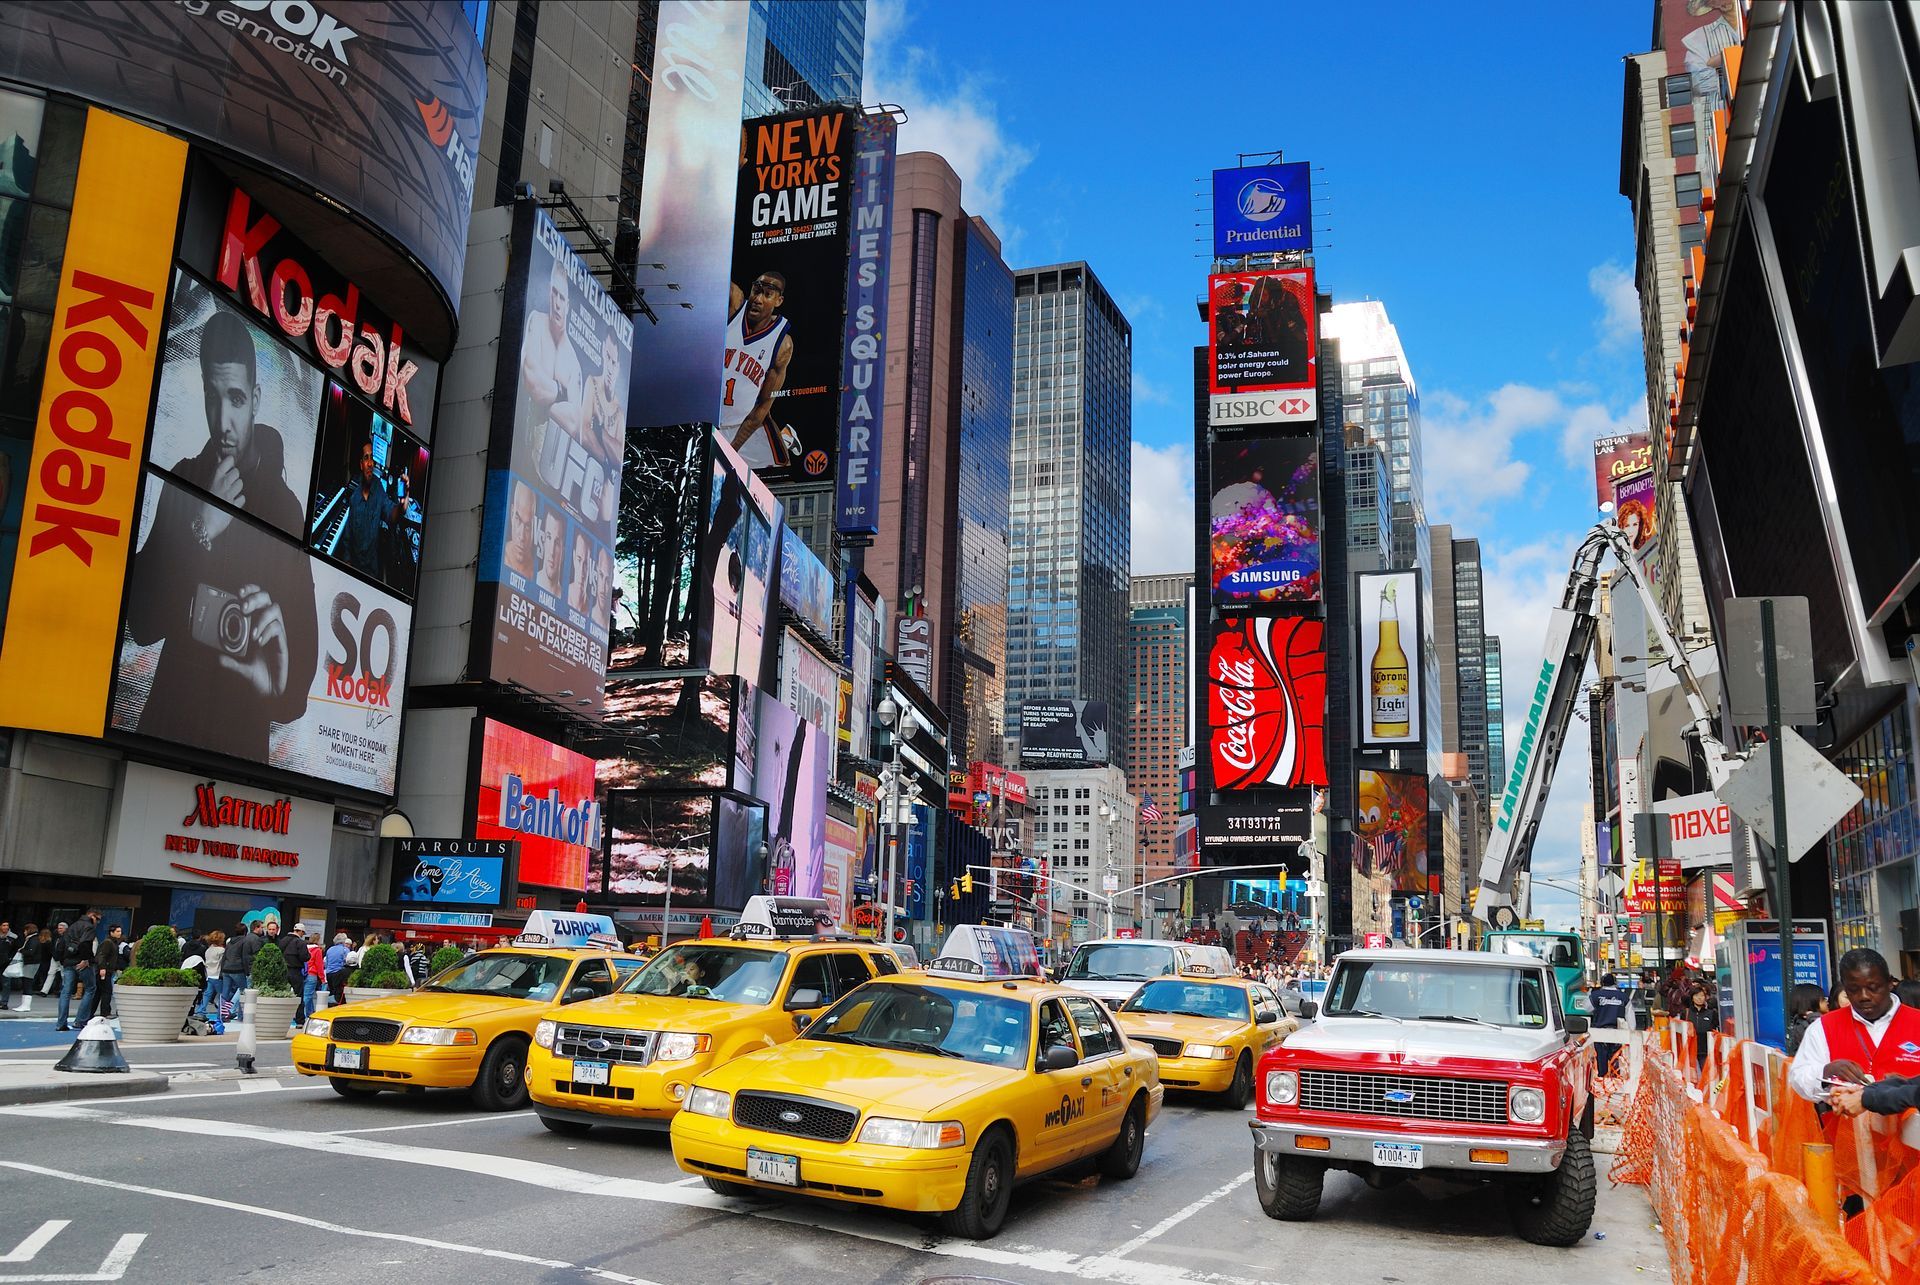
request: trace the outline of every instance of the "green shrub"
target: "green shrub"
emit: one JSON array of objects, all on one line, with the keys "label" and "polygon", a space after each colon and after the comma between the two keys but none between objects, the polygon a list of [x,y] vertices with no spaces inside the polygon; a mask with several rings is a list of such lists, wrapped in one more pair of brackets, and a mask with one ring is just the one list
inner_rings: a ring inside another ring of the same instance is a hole
[{"label": "green shrub", "polygon": [[400,973],[401,977],[396,987],[405,989],[409,985],[401,969],[399,953],[392,944],[381,943],[367,948],[363,953],[359,966],[348,979],[348,985],[360,988],[381,988],[383,984],[377,979],[389,974]]},{"label": "green shrub", "polygon": [[117,979],[118,985],[179,988],[193,988],[199,985],[200,978],[195,972],[178,967],[181,959],[176,934],[168,925],[156,925],[145,933],[134,948],[132,966],[124,970]]},{"label": "green shrub", "polygon": [[373,989],[405,990],[410,989],[410,983],[405,973],[397,970],[376,974],[371,981],[361,984]]},{"label": "green shrub", "polygon": [[431,957],[429,967],[429,976],[435,975],[457,963],[467,953],[457,946],[448,943],[435,951]]},{"label": "green shrub", "polygon": [[263,997],[287,997],[293,994],[285,959],[276,939],[267,938],[255,957],[250,974],[250,984]]}]

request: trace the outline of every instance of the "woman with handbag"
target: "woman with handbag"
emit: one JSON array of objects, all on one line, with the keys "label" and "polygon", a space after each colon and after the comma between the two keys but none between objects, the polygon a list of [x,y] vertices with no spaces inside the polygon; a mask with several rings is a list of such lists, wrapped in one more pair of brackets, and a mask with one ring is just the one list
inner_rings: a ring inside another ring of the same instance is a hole
[{"label": "woman with handbag", "polygon": [[198,1011],[217,1017],[220,1004],[226,993],[226,985],[222,975],[221,962],[224,956],[226,935],[223,931],[216,929],[207,934],[207,947],[202,959],[206,980],[201,1003]]},{"label": "woman with handbag", "polygon": [[13,932],[8,921],[0,919],[0,1012],[10,1008],[12,992],[16,989],[24,990],[27,973],[25,961],[22,955],[22,938]]}]

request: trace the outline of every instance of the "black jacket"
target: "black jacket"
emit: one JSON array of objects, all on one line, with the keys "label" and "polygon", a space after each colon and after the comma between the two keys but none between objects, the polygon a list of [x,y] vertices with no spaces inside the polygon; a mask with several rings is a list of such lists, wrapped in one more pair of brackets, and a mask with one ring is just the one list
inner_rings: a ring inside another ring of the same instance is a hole
[{"label": "black jacket", "polygon": [[20,950],[21,940],[19,936],[10,932],[0,936],[0,969],[6,967]]},{"label": "black jacket", "polygon": [[254,960],[266,941],[262,934],[250,931],[229,939],[222,961],[222,976],[238,976],[242,986],[251,985],[249,980]]},{"label": "black jacket", "polygon": [[59,960],[69,966],[84,967],[93,959],[98,931],[97,925],[90,917],[83,916],[69,927],[68,932],[60,942],[65,951],[59,955]]},{"label": "black jacket", "polygon": [[1907,1079],[1882,1082],[1867,1086],[1862,1095],[1862,1103],[1867,1110],[1882,1114],[1896,1114],[1909,1108],[1920,1108],[1920,1079]]},{"label": "black jacket", "polygon": [[290,983],[297,993],[304,984],[302,979],[307,975],[310,954],[308,939],[297,934],[283,933],[277,941],[286,963]]},{"label": "black jacket", "polygon": [[130,944],[123,941],[116,941],[109,936],[104,936],[97,939],[92,962],[95,968],[107,971],[110,975],[117,974],[128,965],[130,958]]}]

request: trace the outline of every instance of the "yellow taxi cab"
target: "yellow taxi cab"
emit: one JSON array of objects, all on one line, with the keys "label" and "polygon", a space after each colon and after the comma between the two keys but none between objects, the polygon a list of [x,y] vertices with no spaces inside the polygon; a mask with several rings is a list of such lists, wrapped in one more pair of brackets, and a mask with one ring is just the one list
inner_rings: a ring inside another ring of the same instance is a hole
[{"label": "yellow taxi cab", "polygon": [[577,1136],[595,1125],[664,1130],[683,1103],[695,1078],[741,1054],[782,1044],[796,1036],[807,1018],[877,975],[899,972],[896,957],[880,943],[831,934],[831,916],[825,900],[787,897],[753,897],[727,937],[680,942],[659,953],[615,994],[545,1014],[534,1030],[527,1066],[532,1106],[546,1129]]},{"label": "yellow taxi cab", "polygon": [[721,1194],[742,1195],[784,1191],[909,1212],[936,1212],[954,1235],[985,1239],[1000,1231],[1015,1183],[1091,1159],[1113,1180],[1132,1178],[1141,1161],[1146,1131],[1163,1101],[1156,1060],[1148,1049],[1130,1044],[1097,999],[1042,981],[1032,936],[1020,930],[965,925],[955,929],[942,955],[925,968],[877,978],[842,999],[789,1044],[739,1058],[697,1080],[670,1129],[676,1163]]},{"label": "yellow taxi cab", "polygon": [[1189,964],[1178,977],[1155,979],[1144,984],[1114,1014],[1129,1039],[1152,1048],[1158,1056],[1160,1079],[1164,1087],[1219,1094],[1232,1109],[1245,1108],[1253,1093],[1255,1068],[1261,1056],[1298,1028],[1298,1023],[1285,1013],[1278,996],[1264,984],[1218,974],[1210,966]]},{"label": "yellow taxi cab", "polygon": [[438,974],[413,992],[336,1006],[312,1015],[292,1041],[292,1061],[301,1075],[324,1077],[345,1098],[372,1094],[384,1089],[467,1088],[476,1107],[492,1111],[517,1110],[526,1104],[525,1063],[535,1024],[559,1002],[570,1004],[609,993],[642,962],[621,949],[608,917],[533,911],[527,929],[509,945],[481,950]]}]

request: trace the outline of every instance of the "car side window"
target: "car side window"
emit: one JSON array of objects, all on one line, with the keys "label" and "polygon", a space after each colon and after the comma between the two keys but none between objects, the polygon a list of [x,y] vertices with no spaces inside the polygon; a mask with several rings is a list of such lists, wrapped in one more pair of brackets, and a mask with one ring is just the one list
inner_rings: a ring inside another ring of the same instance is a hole
[{"label": "car side window", "polygon": [[1254,986],[1253,991],[1253,1005],[1256,1012],[1270,1010],[1277,1013],[1281,1006],[1279,1001],[1274,992],[1264,986]]},{"label": "car side window", "polygon": [[1049,1000],[1042,1006],[1038,1052],[1043,1055],[1052,1046],[1063,1045],[1069,1048],[1076,1048],[1071,1023],[1058,1000]]},{"label": "car side window", "polygon": [[1083,1059],[1091,1060],[1117,1051],[1122,1045],[1098,1004],[1091,999],[1069,998],[1062,1001],[1067,1008],[1080,1042]]},{"label": "car side window", "polygon": [[834,998],[838,999],[869,980],[872,974],[860,953],[848,951],[836,953],[830,956],[831,968],[835,978]]},{"label": "car side window", "polygon": [[901,971],[897,958],[890,952],[882,951],[869,953],[867,957],[873,966],[875,974],[879,976],[891,975]]},{"label": "car side window", "polygon": [[591,988],[595,996],[603,996],[611,993],[613,981],[607,961],[600,959],[584,960],[576,970],[568,988],[569,994],[574,988],[585,987]]},{"label": "car side window", "polygon": [[824,1003],[832,1003],[838,996],[834,987],[834,980],[829,967],[829,956],[825,954],[815,954],[801,958],[796,966],[786,994],[789,999],[798,991],[810,989],[819,991]]}]

